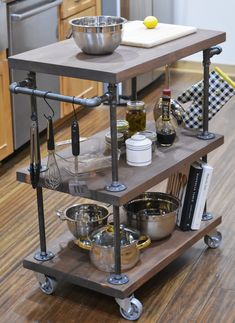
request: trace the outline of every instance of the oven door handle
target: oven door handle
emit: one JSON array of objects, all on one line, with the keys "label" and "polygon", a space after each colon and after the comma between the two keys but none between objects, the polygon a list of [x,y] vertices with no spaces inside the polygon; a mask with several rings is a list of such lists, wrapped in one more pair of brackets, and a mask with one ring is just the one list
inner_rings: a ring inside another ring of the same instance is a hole
[{"label": "oven door handle", "polygon": [[64,0],[56,0],[47,4],[36,8],[25,12],[21,14],[11,14],[10,16],[12,21],[20,21],[35,15],[47,10],[56,6],[59,6],[62,2]]}]

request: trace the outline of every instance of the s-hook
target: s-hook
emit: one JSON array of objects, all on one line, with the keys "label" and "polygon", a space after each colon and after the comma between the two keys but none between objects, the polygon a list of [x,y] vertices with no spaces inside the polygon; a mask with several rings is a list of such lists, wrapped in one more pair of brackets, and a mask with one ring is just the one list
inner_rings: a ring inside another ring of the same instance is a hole
[{"label": "s-hook", "polygon": [[52,115],[51,116],[47,116],[44,112],[44,116],[48,121],[51,117],[51,120],[53,118],[55,114],[54,110],[47,100],[46,99],[47,94],[51,92],[52,91],[47,91],[47,93],[46,91],[43,97],[43,98],[45,102],[48,106],[50,109],[52,113]]}]

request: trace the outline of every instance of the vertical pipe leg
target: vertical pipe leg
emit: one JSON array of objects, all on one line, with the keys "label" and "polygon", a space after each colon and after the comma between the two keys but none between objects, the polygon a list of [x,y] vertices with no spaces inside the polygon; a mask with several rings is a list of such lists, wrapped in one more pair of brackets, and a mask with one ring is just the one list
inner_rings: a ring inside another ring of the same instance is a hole
[{"label": "vertical pipe leg", "polygon": [[[55,255],[51,252],[46,250],[46,244],[45,225],[44,214],[43,197],[42,188],[38,186],[36,188],[37,199],[38,219],[39,231],[40,247],[40,251],[35,253],[34,258],[37,260],[42,261],[46,261],[52,259]],[[37,161],[36,161],[40,169],[41,165],[40,148],[39,138],[38,125],[37,110],[37,106],[36,97],[32,95],[31,98],[31,112],[33,116],[33,113],[36,117],[37,127],[36,139],[37,147],[34,147],[34,153],[36,153],[37,157]],[[30,86],[31,88],[35,89],[36,87],[36,73],[34,72],[30,72],[29,74]],[[34,144],[36,143],[32,143],[30,144]],[[37,154],[36,152],[35,150],[37,150]]]},{"label": "vertical pipe leg", "polygon": [[200,139],[207,140],[212,139],[216,136],[214,134],[209,132],[208,129],[208,123],[209,119],[208,117],[209,97],[209,77],[210,57],[210,53],[211,49],[210,48],[203,51],[203,66],[204,70],[203,85],[203,130],[196,136]]},{"label": "vertical pipe leg", "polygon": [[116,100],[116,85],[114,84],[109,84],[108,88],[110,93],[111,93],[111,97],[109,102],[110,106],[110,119],[111,139],[111,143],[112,165],[112,182],[110,185],[106,185],[105,188],[107,191],[118,192],[122,191],[126,189],[126,186],[118,181],[118,157],[117,134],[117,130],[116,121],[117,123],[116,112],[117,103]]},{"label": "vertical pipe leg", "polygon": [[135,77],[131,79],[131,99],[132,101],[136,101],[137,99],[137,78]]},{"label": "vertical pipe leg", "polygon": [[127,275],[125,275],[121,274],[121,251],[120,232],[120,224],[119,207],[117,206],[113,206],[114,229],[114,261],[115,259],[114,268],[114,274],[111,274],[109,278],[108,279],[109,284],[120,285],[127,283],[129,280]]},{"label": "vertical pipe leg", "polygon": [[[219,47],[212,47],[214,48],[210,48],[203,51],[203,57],[204,75],[204,79],[203,100],[203,130],[202,132],[198,134],[198,138],[205,140],[212,139],[216,136],[208,131],[209,127],[209,118],[208,114],[209,100],[209,74],[210,58],[221,53],[223,48]],[[213,217],[212,213],[208,212],[207,211],[207,204],[205,204],[204,212],[203,213],[202,217],[202,221],[207,221],[212,219]],[[203,162],[207,162],[207,155],[206,155],[202,157]]]},{"label": "vertical pipe leg", "polygon": [[209,115],[208,117],[209,101],[209,76],[210,58],[221,53],[222,49],[219,47],[213,47],[207,49],[203,51],[203,66],[204,70],[203,85],[204,83],[203,90],[203,131],[196,136],[200,139],[206,140],[213,139],[216,135],[208,131]]},{"label": "vertical pipe leg", "polygon": [[41,186],[36,188],[37,198],[38,218],[39,229],[40,247],[40,251],[35,253],[34,258],[37,260],[42,261],[46,261],[52,259],[54,256],[54,254],[46,249],[46,244],[45,225],[44,215],[43,198],[43,194]]}]

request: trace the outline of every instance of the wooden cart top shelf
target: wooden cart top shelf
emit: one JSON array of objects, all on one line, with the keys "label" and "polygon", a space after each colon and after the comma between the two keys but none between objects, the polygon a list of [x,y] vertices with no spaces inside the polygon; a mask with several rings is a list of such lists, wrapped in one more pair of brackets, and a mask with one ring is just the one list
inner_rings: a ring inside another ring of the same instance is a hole
[{"label": "wooden cart top shelf", "polygon": [[[109,192],[103,189],[106,185],[111,183],[111,168],[98,172],[95,176],[79,179],[86,182],[88,190],[80,195],[102,202],[112,204],[118,206],[122,205],[143,192],[149,189],[158,183],[167,178],[172,174],[178,171],[183,167],[192,163],[196,160],[212,151],[223,144],[224,140],[223,136],[217,134],[213,140],[204,140],[198,139],[192,131],[183,130],[172,147],[157,149],[153,154],[152,164],[144,167],[133,167],[126,164],[125,156],[121,156],[119,163],[119,181],[123,183],[127,186],[127,190],[120,192]],[[17,179],[22,182],[30,183],[30,176],[27,168],[17,171]],[[69,182],[74,178],[63,172],[63,184],[59,191],[70,193]],[[43,172],[39,184],[44,187]],[[104,140],[105,131],[97,135],[102,135]],[[42,164],[46,164],[47,159],[42,160]]]},{"label": "wooden cart top shelf", "polygon": [[126,46],[120,46],[110,55],[97,56],[84,54],[76,45],[73,39],[63,41],[13,56],[9,57],[9,64],[11,68],[57,75],[93,80],[108,83],[118,83],[137,76],[161,66],[175,62],[180,59],[218,44],[224,42],[226,38],[225,32],[198,29],[196,33],[180,38],[158,46],[149,49]]}]

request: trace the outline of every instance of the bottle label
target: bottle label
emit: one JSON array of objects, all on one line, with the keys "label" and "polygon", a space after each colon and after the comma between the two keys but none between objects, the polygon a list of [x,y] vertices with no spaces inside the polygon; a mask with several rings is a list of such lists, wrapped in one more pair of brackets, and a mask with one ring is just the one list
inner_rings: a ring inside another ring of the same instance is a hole
[{"label": "bottle label", "polygon": [[162,120],[165,121],[169,121],[170,119],[170,113],[169,102],[164,100],[163,99],[162,106]]}]

